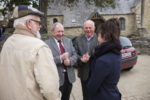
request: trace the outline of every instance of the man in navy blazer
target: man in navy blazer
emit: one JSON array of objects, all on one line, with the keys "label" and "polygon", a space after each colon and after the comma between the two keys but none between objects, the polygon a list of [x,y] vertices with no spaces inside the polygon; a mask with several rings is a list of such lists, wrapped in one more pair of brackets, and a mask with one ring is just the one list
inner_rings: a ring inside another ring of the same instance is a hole
[{"label": "man in navy blazer", "polygon": [[62,94],[62,96],[61,100],[69,100],[71,91],[72,89],[72,84],[75,80],[75,77],[73,65],[76,63],[77,59],[77,55],[73,46],[71,39],[70,39],[66,37],[64,37],[64,28],[62,24],[57,22],[58,23],[53,24],[52,28],[51,29],[52,37],[51,37],[47,40],[45,41],[46,43],[50,48],[53,54],[54,60],[57,66],[58,71],[60,80],[59,83],[60,81],[60,90]]}]

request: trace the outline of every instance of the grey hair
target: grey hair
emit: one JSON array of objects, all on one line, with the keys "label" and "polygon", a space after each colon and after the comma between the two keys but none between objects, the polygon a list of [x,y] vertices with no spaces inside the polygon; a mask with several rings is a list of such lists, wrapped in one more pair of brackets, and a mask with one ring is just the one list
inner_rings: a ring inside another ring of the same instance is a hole
[{"label": "grey hair", "polygon": [[55,31],[54,30],[57,25],[64,28],[64,27],[61,23],[57,22],[53,24],[51,28],[51,31]]},{"label": "grey hair", "polygon": [[25,16],[14,20],[13,28],[14,26],[14,29],[17,25],[21,25],[25,26],[26,20],[31,19],[35,16],[31,15],[27,15],[29,16]]},{"label": "grey hair", "polygon": [[88,20],[84,22],[84,27],[87,22],[93,23],[92,24],[92,26],[95,27],[95,25],[94,21],[90,20]]}]

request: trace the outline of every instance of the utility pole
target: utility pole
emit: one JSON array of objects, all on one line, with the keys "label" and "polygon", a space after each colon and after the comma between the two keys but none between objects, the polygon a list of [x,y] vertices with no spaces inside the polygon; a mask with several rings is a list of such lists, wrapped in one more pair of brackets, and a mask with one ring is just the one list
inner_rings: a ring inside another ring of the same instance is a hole
[{"label": "utility pole", "polygon": [[147,30],[144,25],[144,13],[145,7],[144,9],[145,4],[145,0],[141,0],[141,28],[138,29],[139,34],[144,37],[150,37],[150,35],[149,35]]},{"label": "utility pole", "polygon": [[144,10],[145,0],[141,0],[141,28],[145,27],[144,26]]}]

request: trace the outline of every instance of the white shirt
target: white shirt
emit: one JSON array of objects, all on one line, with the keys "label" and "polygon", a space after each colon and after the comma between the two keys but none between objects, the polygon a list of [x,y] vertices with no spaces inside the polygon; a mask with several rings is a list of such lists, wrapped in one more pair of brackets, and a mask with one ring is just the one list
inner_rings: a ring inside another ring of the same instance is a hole
[{"label": "white shirt", "polygon": [[[55,38],[54,39],[59,49],[60,53],[61,53],[58,40]],[[61,63],[63,63],[62,59],[60,57]],[[64,48],[63,42],[60,43],[63,45]]]}]

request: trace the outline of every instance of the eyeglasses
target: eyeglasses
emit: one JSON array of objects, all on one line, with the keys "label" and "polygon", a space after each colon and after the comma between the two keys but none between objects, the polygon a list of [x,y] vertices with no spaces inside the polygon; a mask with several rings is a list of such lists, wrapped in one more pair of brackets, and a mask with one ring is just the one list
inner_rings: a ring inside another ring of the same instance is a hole
[{"label": "eyeglasses", "polygon": [[30,20],[35,22],[39,24],[40,25],[41,25],[41,21],[33,20],[35,19],[30,19]]}]

